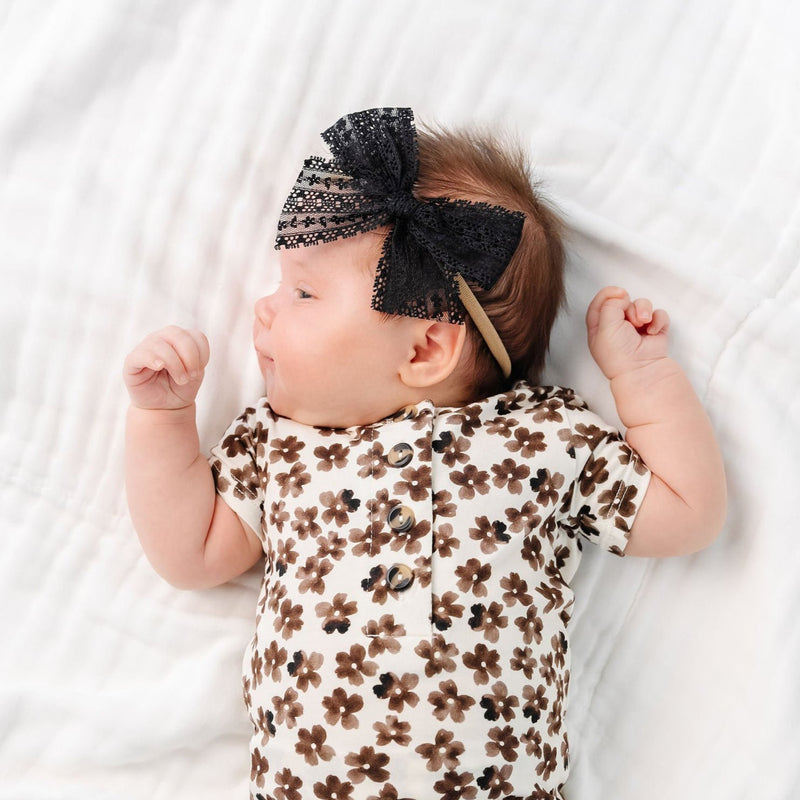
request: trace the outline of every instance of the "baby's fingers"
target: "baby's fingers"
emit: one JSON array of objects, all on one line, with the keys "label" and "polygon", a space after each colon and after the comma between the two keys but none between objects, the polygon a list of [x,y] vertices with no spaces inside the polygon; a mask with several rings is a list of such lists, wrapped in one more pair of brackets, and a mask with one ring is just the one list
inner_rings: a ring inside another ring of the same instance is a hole
[{"label": "baby's fingers", "polygon": [[668,313],[662,309],[657,309],[653,314],[651,323],[648,326],[646,332],[651,335],[656,335],[662,333],[667,333],[669,329],[670,319]]},{"label": "baby's fingers", "polygon": [[636,329],[641,329],[650,324],[653,318],[653,311],[652,304],[648,299],[640,298],[631,302],[626,311],[626,318]]},{"label": "baby's fingers", "polygon": [[198,331],[189,331],[172,326],[150,334],[131,352],[126,360],[125,369],[126,376],[133,376],[146,371],[153,372],[165,371],[176,384],[185,385],[191,380],[199,378],[208,360],[209,352],[208,343],[205,336]]},{"label": "baby's fingers", "polygon": [[629,294],[623,289],[618,287],[610,286],[599,291],[592,300],[587,310],[586,317],[586,325],[590,335],[602,325],[607,325],[624,320],[626,311],[630,303]]}]

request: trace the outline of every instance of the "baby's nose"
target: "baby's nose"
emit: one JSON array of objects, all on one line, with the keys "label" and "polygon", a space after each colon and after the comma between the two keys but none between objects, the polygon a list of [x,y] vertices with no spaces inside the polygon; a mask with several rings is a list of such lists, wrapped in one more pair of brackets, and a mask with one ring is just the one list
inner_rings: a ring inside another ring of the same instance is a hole
[{"label": "baby's nose", "polygon": [[273,294],[262,296],[255,304],[255,314],[257,319],[266,326],[270,325],[274,315],[273,300]]}]

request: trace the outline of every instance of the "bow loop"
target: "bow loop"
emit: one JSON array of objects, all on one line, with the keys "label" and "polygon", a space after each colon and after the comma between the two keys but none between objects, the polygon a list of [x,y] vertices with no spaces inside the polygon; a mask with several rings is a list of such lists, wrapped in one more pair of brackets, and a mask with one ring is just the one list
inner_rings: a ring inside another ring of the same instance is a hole
[{"label": "bow loop", "polygon": [[372,307],[388,313],[456,322],[464,320],[464,308],[459,297],[458,274],[486,289],[492,287],[516,251],[525,215],[485,203],[444,199],[418,199],[412,194],[419,167],[416,133],[411,108],[377,108],[344,116],[321,135],[334,157],[330,160],[315,157],[307,160],[284,206],[278,224],[276,247],[293,247],[325,242],[392,224],[376,272]]}]

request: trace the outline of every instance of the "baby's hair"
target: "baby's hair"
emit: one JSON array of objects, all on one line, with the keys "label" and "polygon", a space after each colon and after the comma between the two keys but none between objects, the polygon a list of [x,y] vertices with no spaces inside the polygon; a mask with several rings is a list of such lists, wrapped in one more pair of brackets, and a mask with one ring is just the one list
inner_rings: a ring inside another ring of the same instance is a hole
[{"label": "baby's hair", "polygon": [[420,167],[414,194],[424,198],[442,197],[486,202],[526,214],[519,246],[503,274],[492,288],[487,291],[470,282],[471,288],[499,334],[510,356],[512,369],[509,381],[504,380],[497,363],[471,320],[467,319],[468,339],[476,356],[471,384],[477,397],[485,397],[507,388],[510,382],[524,378],[538,382],[544,366],[552,327],[564,299],[564,251],[561,220],[542,198],[531,181],[527,159],[521,148],[482,131],[449,131],[422,127],[418,132]]}]

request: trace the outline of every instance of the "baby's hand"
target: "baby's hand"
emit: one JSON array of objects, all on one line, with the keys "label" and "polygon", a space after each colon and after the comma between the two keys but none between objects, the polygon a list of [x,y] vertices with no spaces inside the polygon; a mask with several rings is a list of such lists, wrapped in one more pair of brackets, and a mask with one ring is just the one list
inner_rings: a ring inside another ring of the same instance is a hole
[{"label": "baby's hand", "polygon": [[669,326],[669,316],[662,310],[653,311],[651,302],[645,298],[632,301],[625,290],[617,287],[606,287],[597,294],[590,304],[586,315],[589,349],[598,365],[609,380],[668,355],[667,334]]},{"label": "baby's hand", "polygon": [[203,379],[204,369],[209,359],[209,345],[204,333],[171,326],[150,334],[131,351],[125,360],[123,372],[132,405],[140,408],[169,410],[182,408],[193,404]]}]

